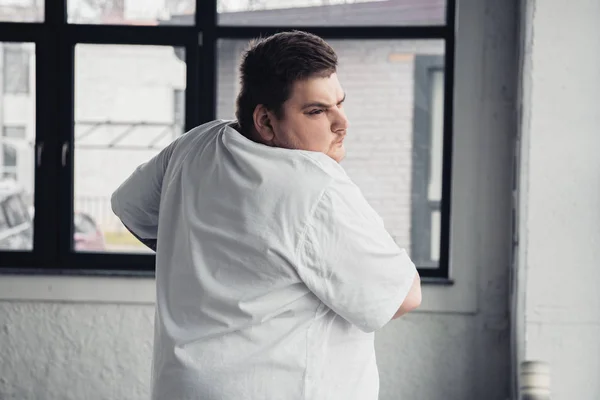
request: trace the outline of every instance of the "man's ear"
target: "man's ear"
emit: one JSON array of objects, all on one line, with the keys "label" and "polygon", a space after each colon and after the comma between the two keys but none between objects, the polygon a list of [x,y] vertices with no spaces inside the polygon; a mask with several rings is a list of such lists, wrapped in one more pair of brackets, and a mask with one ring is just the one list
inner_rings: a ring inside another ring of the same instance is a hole
[{"label": "man's ear", "polygon": [[264,105],[258,104],[255,109],[253,115],[254,128],[258,134],[258,137],[263,143],[268,144],[272,143],[275,136],[271,122],[271,114]]}]

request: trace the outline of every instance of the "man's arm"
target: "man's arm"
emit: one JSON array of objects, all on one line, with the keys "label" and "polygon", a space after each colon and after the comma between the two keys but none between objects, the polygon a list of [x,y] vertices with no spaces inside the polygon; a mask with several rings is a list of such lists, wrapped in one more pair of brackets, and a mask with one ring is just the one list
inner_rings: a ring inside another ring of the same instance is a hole
[{"label": "man's arm", "polygon": [[139,241],[156,252],[156,244],[158,233],[158,222],[163,179],[176,142],[173,142],[152,159],[138,167],[119,187],[112,195],[111,200],[112,210],[125,226]]},{"label": "man's arm", "polygon": [[348,179],[336,179],[326,188],[307,223],[302,244],[298,249],[299,260],[297,267],[298,274],[309,289],[328,307],[347,321],[365,332],[372,332],[380,329],[398,313],[399,309],[403,312],[416,306],[415,292],[420,294],[416,268],[405,250],[400,248],[386,230],[382,220],[368,203],[358,188]]},{"label": "man's arm", "polygon": [[409,312],[414,310],[420,306],[422,298],[421,291],[420,277],[417,272],[415,276],[413,283],[409,291],[402,304],[392,319],[396,319]]}]

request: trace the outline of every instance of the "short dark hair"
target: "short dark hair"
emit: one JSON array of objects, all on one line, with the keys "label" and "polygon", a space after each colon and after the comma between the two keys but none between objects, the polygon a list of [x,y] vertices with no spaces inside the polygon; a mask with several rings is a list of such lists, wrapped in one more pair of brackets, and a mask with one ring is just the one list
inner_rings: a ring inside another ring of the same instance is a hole
[{"label": "short dark hair", "polygon": [[236,104],[236,117],[242,133],[246,135],[253,135],[254,127],[253,114],[257,105],[262,104],[278,118],[283,116],[283,103],[289,99],[295,82],[317,76],[326,77],[337,71],[337,56],[333,48],[321,38],[313,34],[300,31],[276,33],[271,36],[254,40],[244,54],[240,65],[241,87]]}]

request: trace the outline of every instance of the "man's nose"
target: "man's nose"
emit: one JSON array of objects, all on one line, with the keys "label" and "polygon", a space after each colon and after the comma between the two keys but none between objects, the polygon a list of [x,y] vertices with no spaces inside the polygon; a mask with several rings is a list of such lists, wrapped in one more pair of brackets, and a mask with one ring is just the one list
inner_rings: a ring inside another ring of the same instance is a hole
[{"label": "man's nose", "polygon": [[349,122],[343,109],[339,109],[337,110],[336,119],[332,130],[335,132],[343,132],[347,130],[349,126]]}]

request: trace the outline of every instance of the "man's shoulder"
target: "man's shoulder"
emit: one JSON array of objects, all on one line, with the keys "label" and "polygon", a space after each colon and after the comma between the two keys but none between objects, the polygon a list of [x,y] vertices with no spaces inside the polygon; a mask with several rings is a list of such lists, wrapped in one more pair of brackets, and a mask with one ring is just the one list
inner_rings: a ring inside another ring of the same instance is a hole
[{"label": "man's shoulder", "polygon": [[219,120],[214,120],[195,127],[186,132],[182,136],[182,138],[186,138],[191,139],[195,137],[210,133],[216,133],[222,130],[226,126],[228,125],[229,121]]},{"label": "man's shoulder", "polygon": [[202,146],[205,141],[201,138],[209,138],[216,135],[219,132],[227,125],[227,121],[215,120],[195,127],[183,133],[182,135],[175,139],[171,145],[175,155],[181,158],[188,154],[192,149],[198,146]]},{"label": "man's shoulder", "polygon": [[331,174],[326,166],[316,157],[301,151],[290,151],[283,157],[274,157],[269,159],[262,163],[264,167],[258,167],[257,171],[261,176],[262,185],[268,191],[284,198],[303,198],[308,201],[310,199],[316,200],[331,181]]},{"label": "man's shoulder", "polygon": [[[222,160],[228,166],[245,169],[245,176],[253,179],[257,177],[268,187],[273,187],[293,195],[302,194],[309,197],[318,196],[330,186],[351,183],[350,179],[341,165],[326,154],[318,152],[268,147],[254,142],[239,134],[232,126],[233,121],[225,120],[214,120],[194,128],[183,135],[179,140],[179,147],[184,153],[197,146],[204,146],[210,142],[210,138],[223,133],[224,141],[216,141],[215,146],[224,146],[232,156]],[[233,160],[235,165],[229,165]]]},{"label": "man's shoulder", "polygon": [[323,153],[304,151],[299,151],[298,157],[303,160],[307,165],[311,165],[314,169],[314,173],[322,175],[329,178],[329,180],[342,180],[349,179],[345,171],[341,165],[330,157]]},{"label": "man's shoulder", "polygon": [[334,209],[340,200],[348,207],[359,207],[355,204],[362,196],[361,192],[346,173],[342,166],[324,154],[309,152],[299,152],[293,156],[294,161],[279,169],[273,174],[269,174],[268,185],[271,193],[278,193],[277,197],[285,199],[293,204],[304,204],[297,209],[305,209],[309,214],[313,214],[317,208],[323,212],[328,213],[338,212]]}]

